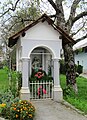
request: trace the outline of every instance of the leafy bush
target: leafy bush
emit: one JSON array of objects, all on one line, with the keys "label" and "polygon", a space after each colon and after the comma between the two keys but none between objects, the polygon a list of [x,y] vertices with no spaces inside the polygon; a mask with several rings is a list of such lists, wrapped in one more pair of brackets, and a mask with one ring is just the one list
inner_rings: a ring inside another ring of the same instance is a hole
[{"label": "leafy bush", "polygon": [[22,86],[22,75],[19,71],[17,75],[18,85],[18,90],[19,92]]},{"label": "leafy bush", "polygon": [[41,81],[39,82],[44,81],[52,81],[53,79],[49,74],[48,76],[44,70],[37,70],[39,71],[35,72],[32,73],[30,79],[29,77],[30,82],[36,82]]},{"label": "leafy bush", "polygon": [[26,100],[20,100],[18,97],[14,98],[14,96],[10,90],[8,91],[4,92],[6,93],[0,94],[0,102],[1,100],[0,107],[0,115],[5,118],[11,120],[33,120],[34,115],[35,113],[35,109],[31,102],[30,102]]},{"label": "leafy bush", "polygon": [[83,66],[79,65],[78,66],[77,72],[80,74],[83,72]]},{"label": "leafy bush", "polygon": [[20,73],[16,71],[10,71],[9,74],[9,83],[10,89],[12,93],[14,96],[15,97],[17,97],[19,94],[20,88],[21,90],[22,82],[22,78],[21,73]]},{"label": "leafy bush", "polygon": [[65,74],[66,72],[65,67],[64,60],[61,60],[60,63],[60,72],[61,74]]},{"label": "leafy bush", "polygon": [[[7,90],[3,93],[0,93],[0,100],[4,103],[6,103],[12,101],[14,98],[13,94],[12,94],[11,90]],[[8,104],[9,104],[10,103],[8,103]]]},{"label": "leafy bush", "polygon": [[[60,81],[62,89],[63,89],[64,94],[63,98],[64,96],[64,99],[73,105],[77,108],[82,111],[86,114],[87,114],[87,79],[80,76],[76,78],[77,82],[78,90],[78,94],[75,94],[73,90],[72,91],[72,87],[70,91],[70,89],[68,89],[68,87],[66,87],[66,78],[65,75],[60,75]],[[65,90],[65,86],[66,88]]]},{"label": "leafy bush", "polygon": [[65,86],[67,87],[63,89],[63,94],[66,99],[68,96],[75,97],[75,93],[72,87],[70,86]]},{"label": "leafy bush", "polygon": [[1,61],[0,63],[0,69],[4,68],[3,67],[3,63]]},{"label": "leafy bush", "polygon": [[15,97],[19,95],[19,92],[21,88],[22,84],[22,74],[20,72],[14,71],[9,70],[8,67],[4,66],[3,69],[0,69],[0,91],[3,92],[7,90],[7,89],[11,90],[11,91],[14,96]]},{"label": "leafy bush", "polygon": [[83,72],[83,66],[79,65],[76,65],[76,72],[80,74]]},{"label": "leafy bush", "polygon": [[15,71],[10,71],[9,74],[9,83],[10,89],[12,93],[16,98],[17,94],[17,72]]},{"label": "leafy bush", "polygon": [[0,102],[1,100],[0,107],[0,112],[1,116],[6,117],[4,118],[9,118],[10,112],[10,107],[13,102],[14,104],[14,102],[19,100],[19,98],[18,97],[14,98],[14,96],[10,90],[8,90],[4,93],[1,93],[0,96]]},{"label": "leafy bush", "polygon": [[34,115],[35,113],[35,109],[31,102],[30,102],[26,100],[21,100],[17,102],[16,102],[12,104],[11,103],[10,112],[10,120],[33,120]]},{"label": "leafy bush", "polygon": [[[64,60],[61,60],[60,63],[60,73],[62,74],[66,74],[66,68],[64,62]],[[76,73],[81,74],[83,71],[83,66],[79,65],[75,65],[76,71]]]}]

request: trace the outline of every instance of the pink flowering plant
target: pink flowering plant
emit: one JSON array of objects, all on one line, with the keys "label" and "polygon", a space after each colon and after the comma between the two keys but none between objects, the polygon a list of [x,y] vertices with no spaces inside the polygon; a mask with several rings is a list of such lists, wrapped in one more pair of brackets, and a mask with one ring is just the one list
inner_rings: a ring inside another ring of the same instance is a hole
[{"label": "pink flowering plant", "polygon": [[52,78],[49,74],[48,76],[44,70],[38,70],[37,72],[33,71],[30,78],[29,77],[30,82],[32,82],[37,81],[35,82],[41,81],[39,82],[44,81],[52,81]]},{"label": "pink flowering plant", "polygon": [[39,79],[41,79],[44,75],[44,73],[39,71],[39,72],[36,73],[35,76],[36,77]]}]

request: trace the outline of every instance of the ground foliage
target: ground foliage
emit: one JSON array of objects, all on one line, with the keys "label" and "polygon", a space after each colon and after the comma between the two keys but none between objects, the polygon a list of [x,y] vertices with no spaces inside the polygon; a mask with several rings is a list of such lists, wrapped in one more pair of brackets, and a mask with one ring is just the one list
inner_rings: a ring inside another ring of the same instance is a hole
[{"label": "ground foliage", "polygon": [[64,99],[80,110],[84,112],[84,114],[87,114],[87,79],[82,77],[77,77],[77,82],[78,90],[78,94],[75,94],[75,93],[71,87],[72,86],[68,87],[70,86],[67,87],[65,81],[65,75],[62,75],[60,76],[61,84],[63,91]]}]

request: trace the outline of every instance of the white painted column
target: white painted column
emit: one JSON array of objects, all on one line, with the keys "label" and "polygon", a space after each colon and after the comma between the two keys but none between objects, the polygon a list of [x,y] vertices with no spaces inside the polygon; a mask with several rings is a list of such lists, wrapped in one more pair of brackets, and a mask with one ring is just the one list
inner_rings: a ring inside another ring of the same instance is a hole
[{"label": "white painted column", "polygon": [[51,68],[52,76],[54,79],[54,59],[52,59],[51,64]]},{"label": "white painted column", "polygon": [[62,101],[63,97],[62,92],[62,88],[61,90],[60,84],[59,71],[59,61],[56,57],[56,59],[53,59],[54,67],[54,101],[58,101],[58,102]]},{"label": "white painted column", "polygon": [[20,91],[20,98],[23,100],[29,100],[30,98],[30,93],[29,86],[28,81],[29,83],[29,68],[30,70],[29,65],[29,59],[27,58],[22,58],[22,87]]},{"label": "white painted column", "polygon": [[18,47],[16,50],[16,70],[18,71],[19,70],[18,67]]},{"label": "white painted column", "polygon": [[50,56],[46,55],[45,60],[45,70],[48,75],[48,63],[49,57]]},{"label": "white painted column", "polygon": [[44,67],[45,69],[44,62],[44,52],[42,52],[42,69],[45,70]]}]

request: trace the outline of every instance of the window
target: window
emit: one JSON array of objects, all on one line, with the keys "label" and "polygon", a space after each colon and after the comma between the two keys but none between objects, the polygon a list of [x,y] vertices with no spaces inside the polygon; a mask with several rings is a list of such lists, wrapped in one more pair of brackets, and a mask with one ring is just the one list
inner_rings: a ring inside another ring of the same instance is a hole
[{"label": "window", "polygon": [[87,48],[86,46],[84,50],[85,52],[86,54],[87,52]]},{"label": "window", "polygon": [[79,65],[79,61],[77,61],[77,65]]}]

